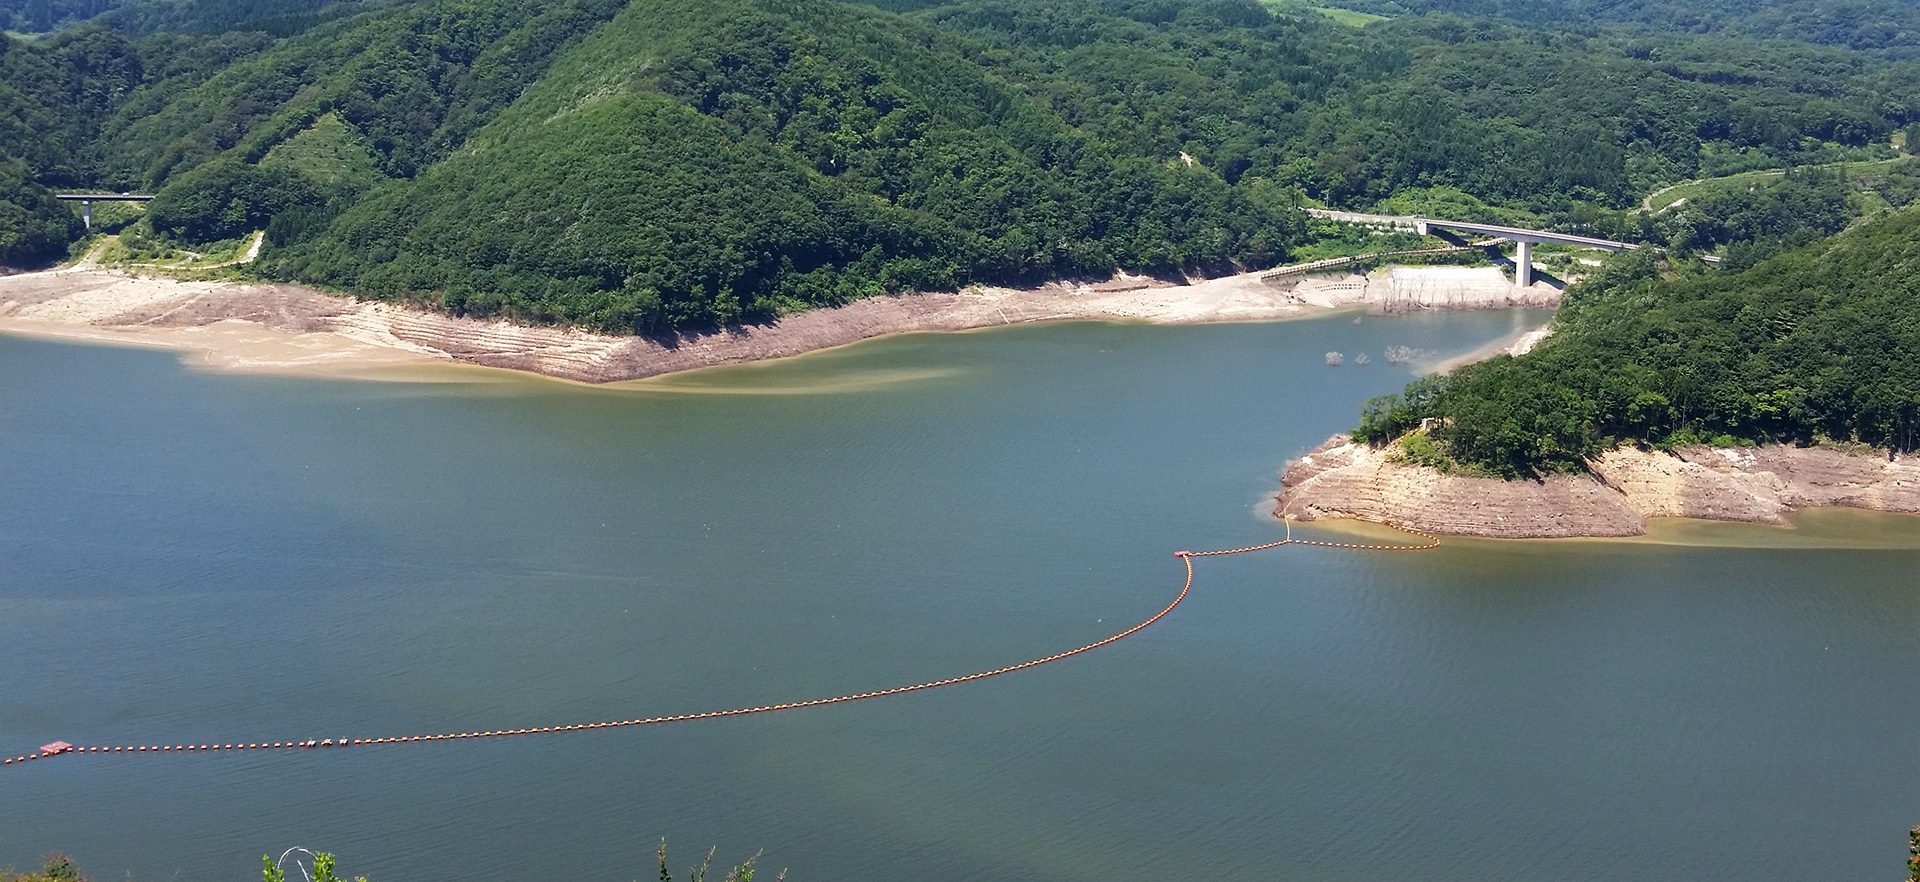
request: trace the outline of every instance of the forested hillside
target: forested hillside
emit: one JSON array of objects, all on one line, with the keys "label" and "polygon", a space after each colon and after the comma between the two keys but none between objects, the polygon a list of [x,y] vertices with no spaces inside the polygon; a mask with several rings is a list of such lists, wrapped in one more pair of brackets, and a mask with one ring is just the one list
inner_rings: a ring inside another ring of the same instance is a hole
[{"label": "forested hillside", "polygon": [[311,242],[290,242],[279,265],[288,276],[396,296],[434,292],[455,310],[581,321],[619,331],[767,317],[780,309],[836,303],[885,291],[948,288],[971,280],[1033,281],[1064,274],[1109,274],[1116,266],[1163,272],[1275,261],[1301,225],[1291,193],[1274,188],[1234,188],[1214,173],[1165,157],[1131,153],[1072,129],[998,79],[929,47],[941,38],[917,23],[850,6],[795,3],[780,11],[728,1],[636,4],[596,33],[460,152],[406,184],[392,186],[354,206]]},{"label": "forested hillside", "polygon": [[1888,64],[1842,50],[1696,38],[1656,40],[1603,33],[1526,29],[1441,15],[1382,22],[1359,31],[1331,24],[1317,15],[1267,17],[1237,4],[1108,4],[973,0],[919,14],[986,47],[976,57],[1013,56],[999,66],[1069,119],[1142,151],[1185,150],[1228,176],[1270,176],[1331,204],[1364,205],[1406,188],[1444,185],[1544,214],[1578,214],[1581,206],[1623,207],[1657,183],[1742,169],[1814,162],[1878,143],[1920,111],[1920,67]]},{"label": "forested hillside", "polygon": [[1666,0],[1341,0],[1333,5],[1388,16],[1440,12],[1467,15],[1489,15],[1520,23],[1564,26],[1621,23],[1639,25],[1651,30],[1721,35],[1753,39],[1792,40],[1885,51],[1905,57],[1920,55],[1920,7],[1908,0],[1694,0],[1682,4]]},{"label": "forested hillside", "polygon": [[[269,229],[256,273],[479,314],[643,333],[743,320],[885,292],[1131,271],[1176,274],[1273,265],[1305,241],[1299,204],[1448,206],[1616,237],[1678,237],[1684,247],[1718,247],[1747,233],[1636,215],[1639,198],[1661,184],[1728,172],[1895,156],[1895,134],[1920,121],[1920,67],[1878,51],[1593,26],[1533,27],[1435,12],[1353,27],[1311,10],[1232,0],[978,0],[894,10],[813,0],[552,0],[437,0],[270,4],[255,0],[131,0],[43,37],[0,44],[0,159],[18,165],[0,217],[10,265],[56,259],[80,234],[45,188],[152,189],[160,194],[141,229],[186,245]],[[8,9],[83,17],[91,0],[12,0]]]},{"label": "forested hillside", "polygon": [[1368,401],[1356,437],[1379,445],[1400,441],[1417,461],[1513,477],[1584,469],[1587,459],[1618,444],[1652,445],[1847,442],[1907,452],[1920,448],[1920,208],[1907,208],[1735,272],[1675,273],[1651,252],[1634,253],[1591,281],[1570,288],[1551,337],[1523,357],[1502,356],[1414,382],[1403,394]]},{"label": "forested hillside", "polygon": [[247,29],[285,37],[322,21],[413,0],[0,0],[0,29],[28,33],[45,33],[91,21],[128,34],[148,34],[157,32],[204,33]]}]

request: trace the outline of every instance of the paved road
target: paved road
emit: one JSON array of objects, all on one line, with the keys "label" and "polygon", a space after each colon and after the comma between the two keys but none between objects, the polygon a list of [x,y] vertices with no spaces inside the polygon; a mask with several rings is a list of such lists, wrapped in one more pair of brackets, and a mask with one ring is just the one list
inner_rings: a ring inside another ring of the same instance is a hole
[{"label": "paved road", "polygon": [[115,194],[56,193],[55,198],[60,200],[89,202],[94,201],[149,201],[154,198],[152,194],[121,193]]},{"label": "paved road", "polygon": [[1392,216],[1309,208],[1307,212],[1312,216],[1344,222],[1413,230],[1422,233],[1433,227],[1480,234],[1522,242],[1568,244],[1616,251],[1636,249],[1636,244],[1556,232],[1469,222],[1453,221],[1411,216]]}]

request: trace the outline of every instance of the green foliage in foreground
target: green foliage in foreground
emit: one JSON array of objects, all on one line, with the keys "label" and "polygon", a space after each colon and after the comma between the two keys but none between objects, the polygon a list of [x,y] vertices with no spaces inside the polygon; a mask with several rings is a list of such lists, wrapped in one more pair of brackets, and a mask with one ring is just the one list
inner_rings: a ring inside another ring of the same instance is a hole
[{"label": "green foliage in foreground", "polygon": [[[337,861],[333,854],[325,852],[311,853],[311,873],[305,876],[312,882],[345,882],[337,873]],[[761,853],[756,853],[727,872],[722,882],[752,882]],[[270,855],[263,855],[263,882],[287,882],[286,873]],[[710,850],[701,863],[688,870],[688,882],[705,882],[718,848]],[[668,864],[666,841],[663,837],[657,852],[660,882],[674,882]],[[48,867],[72,871],[72,863],[63,856],[57,855],[49,859]],[[66,876],[44,876],[44,882],[86,882],[75,874]],[[0,882],[43,882],[43,876],[13,878],[0,873]],[[774,882],[781,882],[786,876],[784,869],[775,878]],[[355,877],[354,882],[368,882],[364,877]]]},{"label": "green foliage in foreground", "polygon": [[[724,878],[724,882],[752,882],[756,872],[756,864],[762,854],[756,853],[741,864],[729,870]],[[689,869],[688,876],[689,882],[704,882],[717,849],[711,849],[700,865]],[[674,882],[668,866],[665,840],[663,837],[658,850],[659,872],[661,882]],[[787,871],[783,870],[775,878],[774,882],[781,882],[785,877]]]},{"label": "green foliage in foreground", "polygon": [[1524,357],[1502,356],[1413,382],[1403,394],[1369,400],[1354,438],[1380,445],[1393,441],[1428,420],[1432,446],[1456,463],[1510,478],[1584,469],[1587,459],[1620,444],[1651,445],[1848,442],[1907,452],[1920,448],[1920,208],[1908,208],[1756,264],[1743,272],[1696,271],[1675,275],[1655,254],[1633,251],[1616,259],[1601,276],[1570,288],[1552,335]]},{"label": "green foliage in foreground", "polygon": [[[47,857],[39,873],[19,874],[0,868],[0,882],[88,882],[72,859],[65,854],[54,854]],[[313,882],[341,882],[336,873],[336,860],[332,854],[322,852],[314,856]],[[752,882],[761,853],[756,853],[729,871],[722,882]],[[1915,826],[1909,833],[1910,855],[1907,864],[1910,881],[1920,882],[1920,826]],[[285,882],[285,875],[270,856],[263,855],[263,882]],[[709,851],[702,863],[689,869],[688,882],[704,882],[717,849]],[[659,874],[661,882],[674,882],[667,860],[665,838],[658,848]],[[773,881],[782,882],[787,874],[783,869]],[[363,877],[356,877],[356,882],[367,882]]]},{"label": "green foliage in foreground", "polygon": [[[41,870],[35,873],[20,874],[0,868],[0,882],[88,882],[70,856],[57,853],[46,857]],[[336,856],[327,852],[310,853],[312,870],[303,877],[313,882],[346,882],[338,873]],[[756,853],[726,873],[722,882],[753,882],[761,853]],[[269,855],[263,855],[263,882],[288,882],[285,870]],[[701,863],[688,870],[688,882],[705,882],[717,849],[711,849]],[[669,869],[664,837],[658,849],[659,875],[661,882],[675,882]],[[783,881],[787,873],[783,870],[773,878],[775,882]],[[354,882],[368,882],[364,877],[354,877]]]},{"label": "green foliage in foreground", "polygon": [[35,873],[17,874],[9,870],[0,869],[0,882],[87,882],[87,878],[82,876],[77,865],[69,855],[57,853],[47,856],[44,860],[41,870]]},{"label": "green foliage in foreground", "polygon": [[[312,882],[345,882],[336,873],[337,861],[333,854],[325,852],[312,853],[312,872],[305,877]],[[287,882],[284,870],[278,866],[271,856],[263,855],[263,882]],[[368,882],[364,877],[355,877],[354,882]]]}]

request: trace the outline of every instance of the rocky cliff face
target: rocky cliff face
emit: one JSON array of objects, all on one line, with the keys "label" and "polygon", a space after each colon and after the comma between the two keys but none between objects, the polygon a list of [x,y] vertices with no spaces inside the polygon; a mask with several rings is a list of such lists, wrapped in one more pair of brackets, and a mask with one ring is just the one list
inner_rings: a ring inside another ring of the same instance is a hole
[{"label": "rocky cliff face", "polygon": [[1353,443],[1337,435],[1285,468],[1277,513],[1303,520],[1350,518],[1390,523],[1430,533],[1511,538],[1641,535],[1648,517],[1683,517],[1782,524],[1784,514],[1801,507],[1842,506],[1920,514],[1920,458],[1859,455],[1829,449],[1771,446],[1752,449],[1689,448],[1673,454],[1625,448],[1609,452],[1592,464],[1592,475],[1556,476],[1537,482],[1448,476],[1430,468],[1389,461],[1390,451]]}]

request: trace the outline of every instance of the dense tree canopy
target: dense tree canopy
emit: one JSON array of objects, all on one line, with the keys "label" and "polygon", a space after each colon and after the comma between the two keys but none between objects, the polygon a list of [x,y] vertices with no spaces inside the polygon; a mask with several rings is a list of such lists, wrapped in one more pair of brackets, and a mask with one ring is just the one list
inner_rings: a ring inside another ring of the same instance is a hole
[{"label": "dense tree canopy", "polygon": [[[1834,218],[1836,185],[1805,178],[1750,205],[1737,193],[1643,220],[1632,209],[1656,185],[1712,174],[1894,156],[1894,133],[1920,124],[1920,68],[1885,51],[1746,39],[1737,28],[1604,22],[1600,11],[1555,13],[1563,25],[1519,27],[1472,8],[1394,6],[1395,19],[1353,28],[1307,8],[1232,0],[903,0],[886,9],[809,0],[557,0],[533,5],[512,0],[30,0],[58,30],[30,42],[0,37],[0,158],[19,162],[30,186],[158,190],[151,227],[186,243],[268,227],[262,274],[453,309],[640,332],[747,319],[884,292],[1134,271],[1173,274],[1269,265],[1287,258],[1309,234],[1296,207],[1305,200],[1356,208],[1418,204],[1701,249],[1742,246],[1748,263],[1833,229],[1832,222],[1778,230],[1782,218]],[[21,210],[0,217],[22,242],[39,197],[18,189]],[[1916,179],[1889,172],[1872,186],[1893,195]]]},{"label": "dense tree canopy", "polygon": [[52,192],[30,180],[26,165],[18,160],[0,160],[0,265],[31,266],[50,262],[66,255],[68,244],[79,235],[80,221],[70,208],[54,199]]},{"label": "dense tree canopy", "polygon": [[1292,194],[1278,189],[1236,188],[1206,170],[1170,159],[1127,155],[1060,122],[990,75],[923,49],[938,37],[910,21],[823,2],[770,13],[747,4],[662,3],[633,6],[591,36],[456,155],[355,205],[310,242],[290,242],[272,265],[278,273],[387,296],[429,299],[461,312],[572,321],[630,333],[771,316],[781,309],[828,304],[889,291],[948,288],[977,279],[1014,281],[1110,272],[1117,266],[1164,272],[1275,260],[1302,226]]},{"label": "dense tree canopy", "polygon": [[166,31],[192,33],[233,30],[255,30],[286,36],[325,20],[408,0],[0,0],[0,29],[40,34],[91,20],[132,35]]},{"label": "dense tree canopy", "polygon": [[1836,45],[1865,50],[1886,50],[1909,57],[1920,50],[1920,7],[1904,0],[1696,0],[1680,4],[1667,0],[1339,0],[1337,6],[1385,15],[1437,12],[1495,16],[1527,24],[1574,25],[1605,23],[1636,24],[1661,31],[1724,35],[1755,39],[1790,40]]},{"label": "dense tree canopy", "polygon": [[296,206],[316,205],[321,201],[315,184],[290,168],[249,165],[228,158],[198,167],[175,178],[153,198],[147,214],[155,232],[194,242],[208,242],[237,237],[266,226],[276,215]]},{"label": "dense tree canopy", "polygon": [[1368,401],[1356,438],[1386,444],[1431,418],[1429,438],[1452,462],[1510,477],[1582,469],[1587,459],[1618,444],[1672,445],[1835,440],[1909,452],[1920,447],[1920,208],[1908,208],[1764,261],[1742,272],[1692,272],[1676,276],[1651,252],[1629,253],[1595,279],[1570,288],[1551,337],[1523,357],[1503,356],[1413,383],[1404,394]]}]

